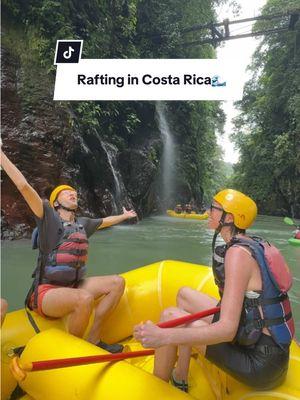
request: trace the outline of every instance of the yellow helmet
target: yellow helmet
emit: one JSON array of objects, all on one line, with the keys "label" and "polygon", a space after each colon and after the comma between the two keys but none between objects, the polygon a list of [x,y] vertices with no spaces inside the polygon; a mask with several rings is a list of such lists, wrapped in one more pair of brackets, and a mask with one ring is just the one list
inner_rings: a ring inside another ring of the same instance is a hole
[{"label": "yellow helmet", "polygon": [[247,229],[252,224],[255,219],[257,215],[257,207],[255,202],[251,198],[240,192],[236,190],[230,189],[226,189],[219,192],[214,196],[214,200],[220,204],[225,211],[232,214],[234,219],[234,225],[238,228],[243,229]]},{"label": "yellow helmet", "polygon": [[76,191],[74,188],[68,185],[59,185],[52,191],[50,196],[49,201],[52,207],[54,207],[54,203],[57,198],[57,197],[61,191],[65,190],[69,190]]}]

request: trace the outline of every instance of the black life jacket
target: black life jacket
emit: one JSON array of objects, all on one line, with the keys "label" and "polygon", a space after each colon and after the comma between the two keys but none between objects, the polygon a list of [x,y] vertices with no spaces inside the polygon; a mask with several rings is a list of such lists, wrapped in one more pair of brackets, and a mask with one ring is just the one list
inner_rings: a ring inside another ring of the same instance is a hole
[{"label": "black life jacket", "polygon": [[[292,282],[292,277],[284,260],[278,249],[274,246],[264,241],[261,238],[253,237],[251,239],[243,238],[233,238],[230,243],[216,247],[213,256],[213,270],[215,282],[218,287],[221,298],[222,297],[225,281],[225,272],[224,263],[226,252],[231,246],[236,244],[247,247],[256,261],[260,268],[263,290],[245,294],[240,322],[235,341],[241,345],[249,346],[254,344],[259,340],[264,326],[268,329],[274,340],[281,347],[288,346],[291,342],[295,331],[288,294],[287,293],[291,286]],[[263,318],[262,319],[259,307],[262,309]]]}]

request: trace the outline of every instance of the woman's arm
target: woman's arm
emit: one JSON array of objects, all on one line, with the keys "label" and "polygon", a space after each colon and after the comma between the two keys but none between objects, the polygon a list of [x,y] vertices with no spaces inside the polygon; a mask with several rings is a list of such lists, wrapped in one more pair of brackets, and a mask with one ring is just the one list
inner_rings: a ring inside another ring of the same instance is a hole
[{"label": "woman's arm", "polygon": [[1,166],[13,182],[22,195],[29,206],[35,215],[39,218],[43,218],[43,205],[42,200],[36,191],[29,184],[23,175],[19,170],[7,157],[1,149]]},{"label": "woman's arm", "polygon": [[253,260],[251,256],[238,247],[228,249],[225,260],[225,285],[223,294],[219,321],[199,327],[163,329],[156,326],[149,321],[145,324],[137,325],[135,332],[136,338],[141,341],[144,347],[159,347],[165,345],[178,345],[182,344],[195,345],[208,345],[232,341],[236,334],[240,319],[244,297],[250,279]]}]

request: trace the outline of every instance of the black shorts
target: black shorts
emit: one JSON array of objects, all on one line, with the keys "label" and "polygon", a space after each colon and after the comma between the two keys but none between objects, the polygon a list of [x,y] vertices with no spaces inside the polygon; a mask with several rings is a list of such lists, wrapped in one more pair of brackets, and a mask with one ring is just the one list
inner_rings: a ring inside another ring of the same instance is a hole
[{"label": "black shorts", "polygon": [[[224,371],[239,381],[249,386],[262,390],[269,390],[281,384],[285,379],[288,367],[289,357],[289,346],[282,350],[269,335],[262,334],[258,342],[254,345],[250,347],[242,346],[227,342],[214,345],[208,345],[206,351],[205,357]],[[213,323],[219,319],[219,314],[214,316]]]}]

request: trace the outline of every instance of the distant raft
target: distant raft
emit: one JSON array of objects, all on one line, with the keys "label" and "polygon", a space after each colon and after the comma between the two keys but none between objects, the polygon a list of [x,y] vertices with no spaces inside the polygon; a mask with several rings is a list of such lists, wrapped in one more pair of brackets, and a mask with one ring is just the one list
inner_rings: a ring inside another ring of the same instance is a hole
[{"label": "distant raft", "polygon": [[288,243],[291,245],[295,246],[299,246],[300,248],[300,239],[293,238],[289,238],[291,239],[288,239]]},{"label": "distant raft", "polygon": [[195,212],[187,213],[183,212],[181,213],[177,213],[173,210],[167,210],[167,215],[171,217],[179,218],[192,219],[201,220],[205,220],[208,218],[208,214],[206,212],[202,214],[196,214]]}]

